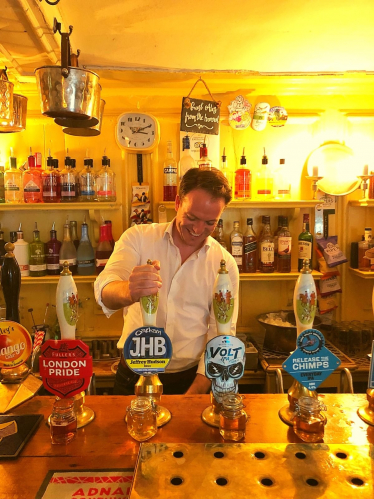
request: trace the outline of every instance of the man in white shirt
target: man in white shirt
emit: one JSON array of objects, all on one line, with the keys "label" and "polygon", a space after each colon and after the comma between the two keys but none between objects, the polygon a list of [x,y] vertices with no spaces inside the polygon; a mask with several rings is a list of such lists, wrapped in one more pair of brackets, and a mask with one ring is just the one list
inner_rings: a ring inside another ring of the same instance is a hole
[{"label": "man in white shirt", "polygon": [[[124,315],[124,328],[117,347],[122,349],[128,335],[135,329],[143,325],[139,301],[144,296],[159,293],[159,304],[156,325],[164,328],[172,343],[173,355],[165,374],[161,374],[160,378],[164,385],[164,393],[208,393],[211,383],[205,376],[203,353],[207,342],[217,334],[212,302],[214,285],[221,259],[226,260],[226,266],[232,282],[235,304],[232,323],[232,334],[235,334],[238,309],[239,274],[237,265],[233,257],[211,236],[225,207],[231,200],[231,189],[224,175],[218,169],[204,170],[192,168],[183,176],[175,203],[177,214],[172,222],[164,224],[136,225],[125,231],[116,244],[115,249],[106,266],[95,282],[95,297],[108,317],[122,307]],[[117,372],[114,394],[133,394],[137,376],[130,370],[122,359]],[[151,258],[152,266],[146,263]]]}]

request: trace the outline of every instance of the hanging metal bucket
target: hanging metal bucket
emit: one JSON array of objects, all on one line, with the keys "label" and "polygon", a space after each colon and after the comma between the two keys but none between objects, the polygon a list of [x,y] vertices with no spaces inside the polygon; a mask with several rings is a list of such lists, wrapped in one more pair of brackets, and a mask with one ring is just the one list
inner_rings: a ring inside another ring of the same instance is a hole
[{"label": "hanging metal bucket", "polygon": [[5,70],[0,75],[0,125],[3,126],[8,125],[12,121],[13,115],[13,92],[14,84],[8,81]]},{"label": "hanging metal bucket", "polygon": [[97,94],[93,110],[93,114],[91,118],[87,119],[66,118],[63,117],[55,118],[55,123],[60,126],[71,128],[87,128],[94,127],[99,124],[100,118],[101,107],[101,103],[103,102],[100,98],[101,91],[101,87],[99,84],[100,88],[100,93]]},{"label": "hanging metal bucket", "polygon": [[65,79],[61,73],[61,66],[46,66],[35,69],[36,80],[40,95],[42,114],[53,118],[70,118],[86,120],[92,117],[96,100],[100,94],[99,76],[94,72],[75,67],[69,67],[69,74]]},{"label": "hanging metal bucket", "polygon": [[0,133],[11,133],[24,131],[26,127],[27,107],[27,97],[17,94],[13,94],[13,118],[9,125],[0,126]]},{"label": "hanging metal bucket", "polygon": [[[100,135],[101,132],[102,120],[104,112],[105,102],[102,98],[100,101],[100,106],[99,121],[97,125],[93,127],[88,128],[76,127],[71,127],[63,128],[63,133],[76,136],[85,136],[87,137]],[[77,123],[81,123],[78,120]]]}]

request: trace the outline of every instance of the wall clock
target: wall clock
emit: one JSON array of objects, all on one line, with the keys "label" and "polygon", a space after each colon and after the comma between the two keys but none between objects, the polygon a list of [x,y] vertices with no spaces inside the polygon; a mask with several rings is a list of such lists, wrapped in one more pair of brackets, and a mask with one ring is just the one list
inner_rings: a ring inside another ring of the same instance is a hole
[{"label": "wall clock", "polygon": [[158,120],[155,117],[148,113],[138,112],[126,112],[119,116],[116,128],[116,139],[119,146],[129,152],[139,153],[150,152],[158,146],[160,137],[160,128]]}]

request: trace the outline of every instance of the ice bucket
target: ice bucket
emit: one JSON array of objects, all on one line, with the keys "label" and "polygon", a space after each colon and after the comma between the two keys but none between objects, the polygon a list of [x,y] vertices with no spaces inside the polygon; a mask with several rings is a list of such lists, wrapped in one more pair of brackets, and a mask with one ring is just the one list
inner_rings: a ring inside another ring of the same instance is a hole
[{"label": "ice bucket", "polygon": [[23,131],[26,127],[27,105],[27,97],[17,94],[13,94],[13,118],[9,125],[0,126],[0,133],[11,133]]}]

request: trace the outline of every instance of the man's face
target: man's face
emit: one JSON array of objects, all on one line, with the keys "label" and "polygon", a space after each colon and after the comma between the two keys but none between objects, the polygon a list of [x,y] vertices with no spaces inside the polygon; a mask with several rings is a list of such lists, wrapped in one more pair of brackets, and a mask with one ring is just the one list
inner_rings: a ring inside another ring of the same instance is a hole
[{"label": "man's face", "polygon": [[214,231],[222,212],[225,207],[225,203],[223,198],[213,199],[209,193],[202,189],[194,189],[187,194],[181,203],[179,196],[176,199],[176,208],[177,212],[175,225],[177,232],[177,237],[176,244],[181,243],[187,246],[193,247],[197,249],[201,247],[206,238]]}]

